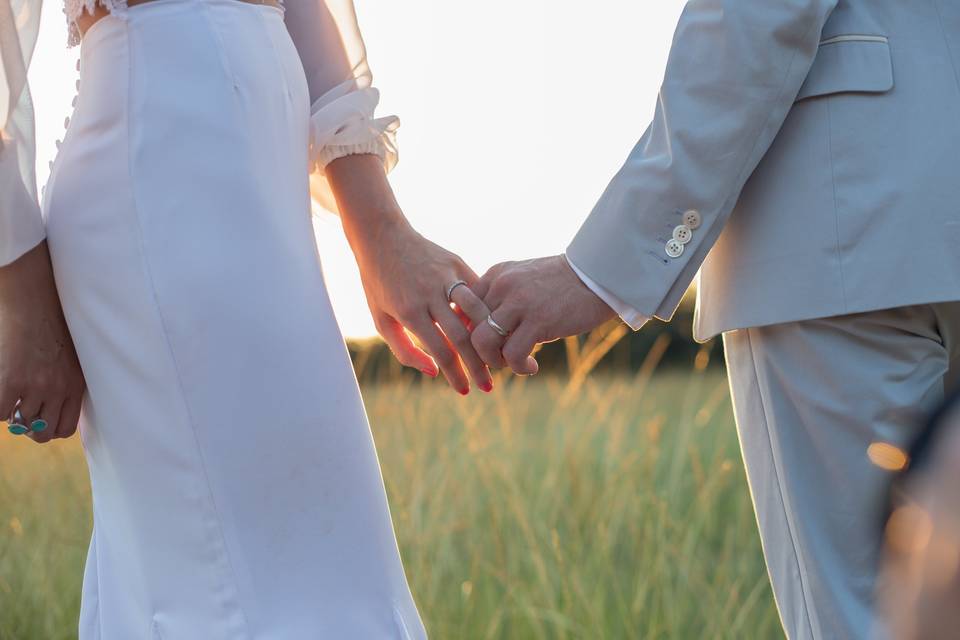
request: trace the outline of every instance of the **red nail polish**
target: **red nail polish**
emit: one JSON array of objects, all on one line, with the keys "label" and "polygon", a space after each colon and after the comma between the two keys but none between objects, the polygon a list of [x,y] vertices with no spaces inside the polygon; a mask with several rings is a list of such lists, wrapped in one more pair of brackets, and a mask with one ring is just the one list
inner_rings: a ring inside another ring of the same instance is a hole
[{"label": "red nail polish", "polygon": [[469,388],[464,388],[466,389],[461,389],[457,392],[464,396],[468,395],[469,391]]},{"label": "red nail polish", "polygon": [[484,392],[489,393],[493,390],[493,386],[492,382],[483,382],[480,386],[480,387]]}]

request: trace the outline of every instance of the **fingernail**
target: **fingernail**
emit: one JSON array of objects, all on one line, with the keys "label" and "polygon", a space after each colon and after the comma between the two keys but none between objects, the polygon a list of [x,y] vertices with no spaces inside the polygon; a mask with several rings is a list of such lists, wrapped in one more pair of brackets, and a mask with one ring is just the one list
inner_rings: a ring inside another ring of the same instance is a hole
[{"label": "fingernail", "polygon": [[31,423],[31,427],[32,431],[37,432],[41,432],[47,428],[48,424],[45,420],[41,419],[36,419]]},{"label": "fingernail", "polygon": [[425,369],[421,369],[421,372],[426,375],[430,377],[434,377],[435,378],[438,374],[440,372],[432,370],[424,368]]},{"label": "fingernail", "polygon": [[463,396],[467,396],[469,392],[469,388],[462,388],[464,389],[459,389],[458,392],[459,393]]},{"label": "fingernail", "polygon": [[487,393],[490,393],[493,389],[493,383],[490,381],[485,381],[479,385],[481,389],[482,390]]},{"label": "fingernail", "polygon": [[528,375],[535,375],[539,370],[539,365],[535,358],[528,356],[527,365],[532,368],[532,372]]}]

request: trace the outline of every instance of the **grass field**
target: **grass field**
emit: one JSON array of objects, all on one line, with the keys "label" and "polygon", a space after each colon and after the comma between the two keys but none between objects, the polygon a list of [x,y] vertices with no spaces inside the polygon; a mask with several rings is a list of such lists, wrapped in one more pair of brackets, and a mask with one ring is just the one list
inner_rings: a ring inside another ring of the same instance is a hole
[{"label": "grass field", "polygon": [[[586,376],[604,350],[602,335],[588,350],[570,343],[571,373],[527,379],[498,378],[495,393],[462,398],[435,382],[423,384],[402,378],[364,385],[364,393],[380,456],[402,554],[416,600],[433,640],[580,638],[588,639],[699,638],[761,639],[782,637],[765,572],[722,371],[707,364],[706,351],[685,369],[657,371],[658,345],[637,375]],[[74,638],[82,567],[91,523],[86,470],[77,439],[45,447],[0,436],[0,640],[53,640]]]}]

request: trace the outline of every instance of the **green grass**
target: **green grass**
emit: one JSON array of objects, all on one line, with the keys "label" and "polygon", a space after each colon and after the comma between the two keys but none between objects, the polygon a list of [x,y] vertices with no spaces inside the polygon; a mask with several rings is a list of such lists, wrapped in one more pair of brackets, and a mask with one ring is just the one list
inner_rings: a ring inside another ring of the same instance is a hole
[{"label": "green grass", "polygon": [[[493,395],[473,394],[464,400],[438,383],[421,384],[404,378],[364,386],[364,394],[377,443],[405,567],[419,607],[433,639],[646,638],[782,638],[767,579],[737,444],[725,379],[718,368],[707,367],[705,353],[686,371],[654,372],[657,352],[637,375],[585,376],[604,349],[596,340],[593,351],[579,352],[571,342],[572,375],[524,379],[499,378]],[[10,437],[0,437],[0,640],[50,640],[74,638],[82,567],[91,523],[86,472],[78,440],[41,447]]]}]

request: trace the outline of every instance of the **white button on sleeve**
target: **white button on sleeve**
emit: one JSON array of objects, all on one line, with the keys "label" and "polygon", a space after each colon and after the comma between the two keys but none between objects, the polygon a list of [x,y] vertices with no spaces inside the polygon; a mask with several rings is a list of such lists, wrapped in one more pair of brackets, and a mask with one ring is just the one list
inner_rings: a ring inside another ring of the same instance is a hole
[{"label": "white button on sleeve", "polygon": [[695,230],[699,228],[702,222],[701,214],[696,210],[690,209],[683,214],[683,224],[687,226],[690,230]]},{"label": "white button on sleeve", "polygon": [[688,244],[692,239],[692,231],[687,225],[679,225],[674,228],[672,236],[674,240],[684,245]]},{"label": "white button on sleeve", "polygon": [[665,251],[668,256],[672,258],[676,258],[680,257],[683,253],[684,249],[684,245],[674,239],[670,239],[665,246]]}]

